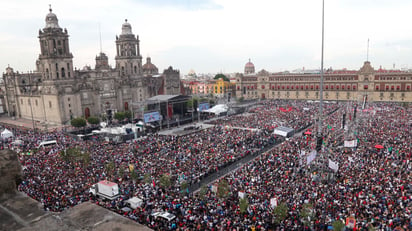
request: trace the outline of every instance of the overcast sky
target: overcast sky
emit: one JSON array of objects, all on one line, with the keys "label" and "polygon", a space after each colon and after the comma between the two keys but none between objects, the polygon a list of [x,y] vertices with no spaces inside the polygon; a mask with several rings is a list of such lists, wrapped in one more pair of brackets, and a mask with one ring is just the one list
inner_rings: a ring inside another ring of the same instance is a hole
[{"label": "overcast sky", "polygon": [[[35,62],[40,52],[38,37],[38,31],[45,26],[45,18],[51,3],[53,11],[58,17],[60,27],[67,28],[70,38],[70,48],[73,55],[74,66],[80,68],[86,65],[95,66],[94,58],[100,52],[99,29],[100,23],[102,42],[102,51],[108,55],[110,65],[115,66],[115,37],[121,33],[121,26],[126,18],[131,25],[133,33],[140,36],[140,48],[144,63],[148,55],[161,72],[169,66],[180,70],[181,74],[187,74],[192,68],[196,73],[241,72],[249,58],[255,65],[257,71],[264,69],[272,72],[302,68],[309,69],[316,69],[320,67],[321,42],[321,0],[133,0],[90,0],[86,1],[26,0],[10,1],[0,0],[3,4],[0,10],[0,67],[3,73],[8,64],[16,70],[23,72],[35,69]],[[324,66],[336,69],[346,68],[358,70],[366,59],[368,37],[370,40],[369,59],[376,70],[381,66],[386,69],[399,68],[412,68],[412,30],[409,24],[412,20],[412,0],[325,0],[325,45]]]}]

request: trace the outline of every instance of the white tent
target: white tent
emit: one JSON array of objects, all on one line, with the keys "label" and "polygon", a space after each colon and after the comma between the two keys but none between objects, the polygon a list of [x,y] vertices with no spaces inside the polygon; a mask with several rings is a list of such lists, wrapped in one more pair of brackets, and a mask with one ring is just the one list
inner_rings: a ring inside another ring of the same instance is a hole
[{"label": "white tent", "polygon": [[7,138],[13,137],[13,133],[7,129],[4,129],[3,133],[2,131],[1,134],[1,138],[5,139],[9,139]]},{"label": "white tent", "polygon": [[274,131],[273,134],[282,136],[287,137],[291,137],[294,133],[294,129],[287,127],[279,126],[281,127],[277,127]]},{"label": "white tent", "polygon": [[224,104],[218,104],[211,108],[206,110],[201,111],[204,112],[206,112],[215,114],[216,115],[220,115],[220,114],[228,111],[228,106]]}]

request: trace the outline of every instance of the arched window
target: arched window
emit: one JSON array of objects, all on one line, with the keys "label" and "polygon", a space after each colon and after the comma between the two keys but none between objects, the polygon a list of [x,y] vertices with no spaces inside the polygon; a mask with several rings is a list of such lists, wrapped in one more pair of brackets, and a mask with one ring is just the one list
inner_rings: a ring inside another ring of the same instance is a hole
[{"label": "arched window", "polygon": [[137,66],[134,66],[134,73],[137,73]]},{"label": "arched window", "polygon": [[124,110],[126,111],[130,110],[128,108],[128,102],[125,102],[124,105]]},{"label": "arched window", "polygon": [[50,69],[46,68],[46,78],[49,79],[49,70]]},{"label": "arched window", "polygon": [[56,73],[56,78],[59,78],[59,70],[57,62],[55,65]]},{"label": "arched window", "polygon": [[65,69],[63,68],[61,68],[61,72],[62,78],[65,78]]}]

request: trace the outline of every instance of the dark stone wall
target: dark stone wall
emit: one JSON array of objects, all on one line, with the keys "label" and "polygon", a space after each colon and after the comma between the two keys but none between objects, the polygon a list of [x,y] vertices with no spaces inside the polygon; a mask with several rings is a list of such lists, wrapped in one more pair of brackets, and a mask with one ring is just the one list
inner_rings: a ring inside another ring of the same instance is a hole
[{"label": "dark stone wall", "polygon": [[1,196],[5,193],[12,193],[16,191],[17,185],[21,182],[22,178],[22,170],[21,165],[18,159],[18,154],[15,152],[11,150],[5,149],[7,150],[1,150],[0,153],[0,196]]}]

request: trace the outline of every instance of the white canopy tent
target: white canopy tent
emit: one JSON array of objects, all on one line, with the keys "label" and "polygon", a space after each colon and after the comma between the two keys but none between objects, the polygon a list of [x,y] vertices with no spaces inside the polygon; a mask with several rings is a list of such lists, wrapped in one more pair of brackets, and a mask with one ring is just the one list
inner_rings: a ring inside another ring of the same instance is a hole
[{"label": "white canopy tent", "polygon": [[291,137],[294,133],[294,129],[287,127],[279,126],[281,127],[277,127],[274,131],[273,134],[278,135],[285,137]]},{"label": "white canopy tent", "polygon": [[215,114],[216,115],[221,115],[219,114],[224,113],[228,111],[228,106],[225,104],[218,104],[211,108],[206,110],[204,110],[201,112],[206,112]]},{"label": "white canopy tent", "polygon": [[14,136],[12,132],[10,130],[6,129],[4,129],[1,133],[1,138],[3,139],[7,139]]}]

